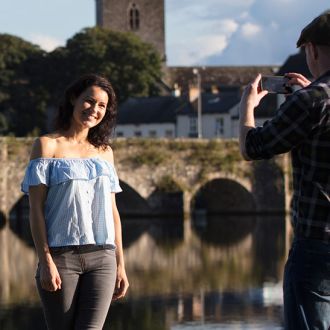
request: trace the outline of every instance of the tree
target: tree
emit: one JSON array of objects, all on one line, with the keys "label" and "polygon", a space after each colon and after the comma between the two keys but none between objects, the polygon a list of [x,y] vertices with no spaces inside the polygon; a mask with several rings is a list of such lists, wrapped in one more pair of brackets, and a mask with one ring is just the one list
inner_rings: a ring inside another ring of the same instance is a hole
[{"label": "tree", "polygon": [[46,105],[41,95],[45,94],[38,86],[38,79],[40,72],[33,70],[38,64],[45,54],[40,48],[15,36],[4,34],[0,34],[0,118],[0,134],[6,134],[11,133],[21,137],[43,128]]},{"label": "tree", "polygon": [[0,134],[7,134],[11,133],[20,136],[35,134],[44,132],[46,126],[47,106],[57,106],[61,95],[68,84],[83,73],[97,73],[105,76],[111,81],[116,92],[119,102],[124,100],[131,96],[149,96],[158,94],[158,82],[161,76],[161,60],[155,49],[150,45],[143,42],[134,34],[116,32],[96,27],[84,29],[68,40],[65,47],[60,47],[49,53],[44,52],[37,46],[17,37],[6,34],[0,34]]},{"label": "tree", "polygon": [[101,74],[108,78],[112,83],[120,102],[131,96],[145,96],[156,95],[158,92],[157,81],[161,76],[161,62],[160,57],[154,48],[150,45],[141,41],[138,37],[131,33],[116,32],[98,27],[84,29],[67,41],[66,47],[58,48],[48,55],[46,72],[47,76],[46,78],[49,83],[49,90],[57,91],[54,96],[58,97],[57,93],[61,93],[66,85],[75,78],[82,74],[91,72]]}]

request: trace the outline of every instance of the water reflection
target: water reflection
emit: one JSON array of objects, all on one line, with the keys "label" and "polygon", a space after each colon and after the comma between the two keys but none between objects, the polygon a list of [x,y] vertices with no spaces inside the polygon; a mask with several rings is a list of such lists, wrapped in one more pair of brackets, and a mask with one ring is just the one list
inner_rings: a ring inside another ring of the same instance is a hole
[{"label": "water reflection", "polygon": [[41,309],[39,305],[26,304],[10,305],[6,305],[0,304],[0,329],[5,330],[47,330],[44,321]]},{"label": "water reflection", "polygon": [[204,241],[211,245],[226,247],[236,245],[245,240],[245,238],[254,233],[257,221],[257,215],[212,215],[204,216],[199,213],[193,218],[193,224],[196,234]]},{"label": "water reflection", "polygon": [[[209,217],[203,216],[194,219],[190,225],[179,219],[158,218],[154,219],[123,219],[124,246],[128,273],[131,285],[128,297],[122,302],[113,304],[104,329],[164,330],[203,329],[228,329],[235,324],[245,329],[279,329],[281,325],[281,307],[282,301],[281,288],[282,272],[285,255],[285,239],[284,216],[215,216]],[[0,264],[6,266],[0,268],[0,329],[44,329],[42,314],[34,285],[33,277],[36,259],[34,251],[7,226],[0,231]],[[26,237],[24,233],[19,237]]]},{"label": "water reflection", "polygon": [[[112,305],[105,329],[142,329],[146,330],[157,329],[161,330],[180,329],[194,329],[198,327],[201,329],[218,329],[222,327],[228,329],[230,326],[239,325],[241,329],[245,329],[245,325],[250,325],[252,329],[275,329],[281,327],[282,299],[277,299],[281,288],[277,286],[271,286],[269,287],[247,290],[240,292],[233,291],[215,292],[206,292],[202,291],[198,294],[176,295],[159,298],[160,297],[149,297],[142,299],[132,299],[126,303],[116,304]],[[271,290],[271,294],[276,298],[273,302],[267,301],[267,289]]]}]

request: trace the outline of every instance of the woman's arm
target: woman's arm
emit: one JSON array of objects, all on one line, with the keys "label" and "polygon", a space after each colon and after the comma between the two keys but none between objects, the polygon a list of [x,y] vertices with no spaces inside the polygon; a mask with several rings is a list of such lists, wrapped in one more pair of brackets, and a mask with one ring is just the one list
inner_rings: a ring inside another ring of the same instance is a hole
[{"label": "woman's arm", "polygon": [[114,222],[115,232],[116,255],[117,263],[117,278],[116,282],[115,291],[113,297],[114,300],[124,297],[129,286],[129,283],[126,275],[124,258],[122,242],[122,230],[120,216],[116,204],[115,193],[112,193],[112,206]]},{"label": "woman's arm", "polygon": [[56,291],[57,289],[61,289],[61,281],[60,277],[49,250],[47,239],[46,229],[44,215],[44,205],[47,193],[47,187],[42,184],[35,186],[31,186],[29,189],[30,217],[30,226],[33,239],[39,260],[40,276],[40,282],[43,289],[50,291]]},{"label": "woman's arm", "polygon": [[[39,261],[40,273],[40,280],[42,288],[49,291],[55,291],[61,288],[61,280],[59,274],[49,251],[44,214],[44,207],[47,195],[47,188],[43,183],[36,186],[30,186],[29,191],[30,214],[29,215],[31,231]],[[36,140],[33,146],[31,154],[31,159],[42,157],[52,157],[53,153],[53,142],[45,136]]]}]

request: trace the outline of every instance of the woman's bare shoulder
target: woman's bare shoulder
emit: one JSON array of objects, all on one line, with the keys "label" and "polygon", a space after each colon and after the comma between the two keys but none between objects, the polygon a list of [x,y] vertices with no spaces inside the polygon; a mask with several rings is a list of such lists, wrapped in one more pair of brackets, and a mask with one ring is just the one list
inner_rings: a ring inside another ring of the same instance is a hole
[{"label": "woman's bare shoulder", "polygon": [[109,146],[104,150],[102,150],[99,154],[99,156],[103,159],[107,160],[108,161],[112,164],[114,165],[114,157],[112,148]]},{"label": "woman's bare shoulder", "polygon": [[51,134],[47,134],[37,138],[34,142],[32,148],[31,155],[30,159],[43,158],[53,158],[55,154],[57,146],[57,139],[59,138],[59,134],[55,133]]}]

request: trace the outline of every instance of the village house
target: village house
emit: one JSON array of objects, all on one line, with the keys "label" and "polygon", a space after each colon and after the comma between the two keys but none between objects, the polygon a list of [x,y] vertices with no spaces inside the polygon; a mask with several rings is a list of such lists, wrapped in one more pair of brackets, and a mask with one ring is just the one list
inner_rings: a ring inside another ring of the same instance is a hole
[{"label": "village house", "polygon": [[[236,138],[238,134],[238,121],[240,96],[245,86],[259,73],[263,75],[282,75],[288,72],[299,72],[310,78],[305,59],[304,53],[300,53],[290,56],[282,66],[256,66],[170,67],[166,65],[164,0],[137,0],[133,1],[127,0],[96,0],[96,21],[98,26],[124,32],[131,32],[139,36],[142,40],[151,44],[157,49],[163,60],[163,91],[161,96],[155,97],[130,98],[119,106],[116,133],[116,137],[148,137],[153,138],[198,137],[198,127],[200,122],[201,129],[200,136],[204,138]],[[256,121],[258,125],[271,118],[279,105],[284,101],[284,96],[272,94],[265,97],[256,111]],[[198,112],[198,95],[201,95],[200,108]]]}]

